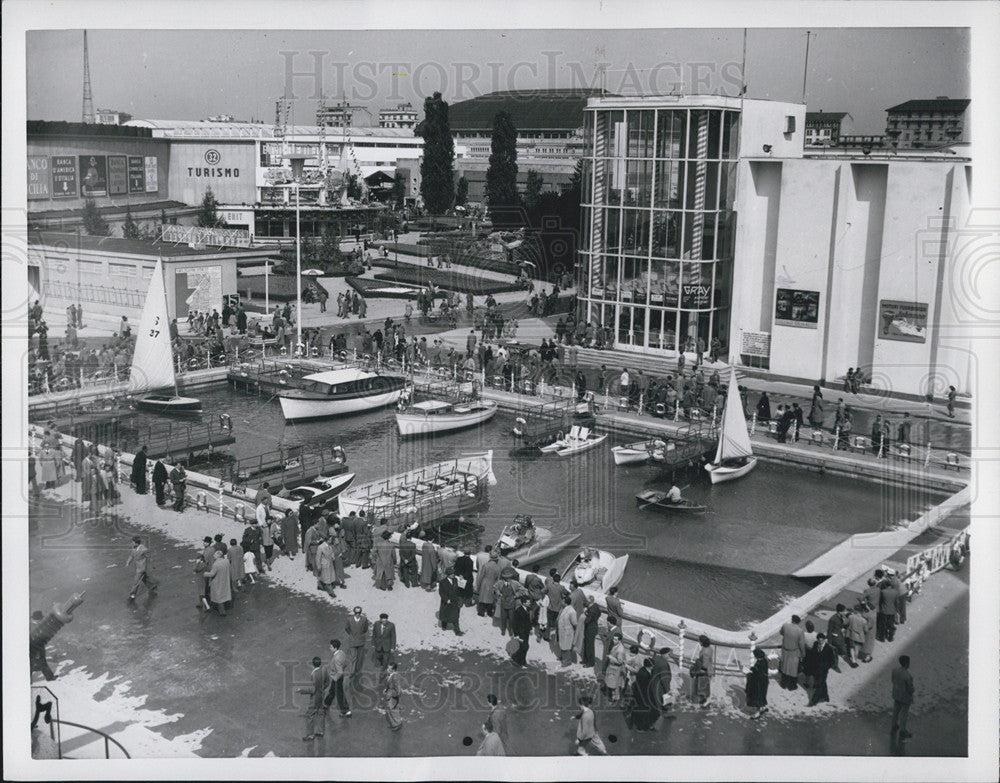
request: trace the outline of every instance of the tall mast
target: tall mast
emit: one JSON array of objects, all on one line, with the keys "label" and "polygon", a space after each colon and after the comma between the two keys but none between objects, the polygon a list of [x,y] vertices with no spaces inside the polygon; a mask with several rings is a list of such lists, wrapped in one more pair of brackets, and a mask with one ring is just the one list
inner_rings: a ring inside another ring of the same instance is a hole
[{"label": "tall mast", "polygon": [[85,29],[83,32],[83,90],[82,113],[82,122],[86,124],[94,124],[95,118],[92,95],[87,36],[87,32]]}]

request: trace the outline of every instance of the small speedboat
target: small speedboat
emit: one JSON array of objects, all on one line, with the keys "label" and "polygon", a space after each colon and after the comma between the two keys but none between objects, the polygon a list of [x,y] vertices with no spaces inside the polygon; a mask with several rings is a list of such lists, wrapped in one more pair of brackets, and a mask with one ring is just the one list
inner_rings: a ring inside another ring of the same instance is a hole
[{"label": "small speedboat", "polygon": [[628,555],[616,558],[612,553],[592,547],[586,547],[580,551],[563,572],[563,579],[567,581],[572,580],[579,585],[602,593],[606,593],[620,582],[624,574],[628,561]]},{"label": "small speedboat", "polygon": [[661,439],[651,439],[614,447],[612,451],[616,466],[643,463],[649,460],[663,461],[669,451],[675,450],[675,444]]},{"label": "small speedboat", "polygon": [[554,453],[560,456],[568,456],[582,452],[598,446],[608,438],[607,433],[599,435],[590,432],[589,428],[573,425],[567,435],[541,448],[542,453]]},{"label": "small speedboat", "polygon": [[334,499],[343,491],[351,485],[355,478],[354,472],[327,477],[318,477],[309,482],[279,492],[277,496],[293,501],[309,504],[314,507],[322,507]]},{"label": "small speedboat", "polygon": [[547,528],[534,526],[530,517],[519,515],[512,524],[505,527],[493,549],[511,561],[517,560],[519,566],[524,567],[558,552],[579,538],[581,534],[567,534],[556,536]]},{"label": "small speedboat", "polygon": [[669,500],[667,491],[646,490],[635,495],[637,506],[642,509],[654,508],[672,513],[704,513],[708,507],[683,498],[678,504]]}]

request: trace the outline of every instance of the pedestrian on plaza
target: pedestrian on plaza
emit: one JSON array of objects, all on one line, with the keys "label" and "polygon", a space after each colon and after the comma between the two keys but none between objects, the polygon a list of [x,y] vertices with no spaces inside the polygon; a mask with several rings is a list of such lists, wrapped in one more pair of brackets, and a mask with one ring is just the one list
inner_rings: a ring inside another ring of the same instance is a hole
[{"label": "pedestrian on plaza", "polygon": [[947,414],[949,418],[954,418],[954,412],[956,397],[956,386],[950,385],[948,389],[947,398]]},{"label": "pedestrian on plaza", "polygon": [[47,660],[46,641],[34,641],[35,632],[39,630],[45,620],[45,615],[41,610],[36,610],[31,613],[29,639],[29,650],[30,672],[39,671],[48,682],[57,679]]},{"label": "pedestrian on plaza", "polygon": [[438,589],[441,600],[439,612],[439,618],[442,629],[447,629],[448,625],[452,625],[456,636],[464,635],[460,628],[460,611],[464,601],[460,593],[454,574],[453,566],[446,566],[445,577],[439,582]]},{"label": "pedestrian on plaza", "polygon": [[168,480],[169,475],[164,463],[158,459],[154,466],[152,477],[155,493],[156,502],[158,506],[162,506],[166,503],[165,494],[165,486]]},{"label": "pedestrian on plaza", "polygon": [[310,703],[305,715],[306,723],[306,734],[302,739],[307,742],[324,735],[327,710],[323,700],[331,685],[330,674],[328,667],[324,666],[320,657],[316,656],[312,660],[311,687],[298,689],[298,693],[311,695]]},{"label": "pedestrian on plaza", "polygon": [[495,583],[494,590],[496,601],[499,605],[499,623],[501,635],[506,636],[510,629],[513,612],[518,605],[519,586],[516,570],[511,566],[507,566],[501,572],[501,579]]},{"label": "pedestrian on plaza", "polygon": [[234,591],[239,591],[245,578],[244,555],[244,551],[235,538],[231,538],[229,544],[226,554],[229,561],[230,569],[230,582]]},{"label": "pedestrian on plaza", "polygon": [[483,739],[476,753],[477,756],[506,756],[506,752],[501,739],[497,733],[485,725],[481,729],[481,735]]},{"label": "pedestrian on plaza", "polygon": [[557,630],[557,619],[564,602],[564,597],[569,595],[560,582],[560,577],[558,572],[555,568],[551,568],[545,582],[545,592],[548,598],[548,605],[546,609],[546,627],[547,631],[546,640],[548,640],[548,635]]},{"label": "pedestrian on plaza", "polygon": [[392,591],[393,586],[396,551],[390,539],[391,535],[388,530],[383,530],[381,535],[375,543],[372,555],[373,573],[376,589]]},{"label": "pedestrian on plaza", "polygon": [[826,634],[829,646],[833,648],[837,656],[833,667],[836,672],[840,673],[839,662],[840,657],[848,658],[845,631],[847,624],[847,619],[846,608],[844,604],[838,602],[835,612],[831,617],[828,622]]},{"label": "pedestrian on plaza", "polygon": [[746,680],[745,687],[747,706],[752,710],[751,719],[757,719],[768,709],[767,700],[767,694],[769,679],[767,658],[763,650],[758,647],[753,650],[754,658],[753,666],[746,673]]},{"label": "pedestrian on plaza", "polygon": [[231,579],[228,559],[218,550],[213,550],[214,559],[210,569],[207,574],[210,585],[210,602],[216,608],[220,615],[225,616],[232,605]]},{"label": "pedestrian on plaza", "polygon": [[133,487],[138,494],[147,494],[147,454],[146,446],[142,445],[133,459],[130,478],[131,483]]},{"label": "pedestrian on plaza", "polygon": [[884,579],[880,586],[880,594],[878,606],[877,626],[876,637],[879,642],[893,642],[896,628],[897,601],[901,593],[889,579]]},{"label": "pedestrian on plaza", "polygon": [[262,573],[265,567],[267,571],[272,570],[272,564],[274,557],[274,539],[272,523],[268,511],[268,507],[262,503],[258,505],[256,512],[256,518],[259,524],[262,536],[262,546],[264,555]]},{"label": "pedestrian on plaza", "polygon": [[487,695],[487,701],[490,706],[490,711],[483,725],[483,732],[495,732],[502,742],[507,755],[510,755],[510,744],[508,726],[507,710],[506,706],[500,703],[496,693],[491,693]]},{"label": "pedestrian on plaza", "polygon": [[298,553],[299,525],[298,513],[292,508],[288,508],[281,522],[281,536],[285,551],[289,558],[294,558]]},{"label": "pedestrian on plaza", "polygon": [[908,444],[909,442],[910,434],[912,423],[909,412],[905,412],[902,419],[897,428],[897,442],[900,444]]},{"label": "pedestrian on plaza", "polygon": [[801,662],[806,652],[805,634],[800,624],[801,618],[797,615],[792,615],[791,621],[781,625],[782,651],[779,667],[781,687],[788,690],[796,690],[798,686],[797,680]]},{"label": "pedestrian on plaza", "polygon": [[398,676],[398,664],[394,661],[389,661],[386,668],[386,676],[382,694],[382,700],[388,725],[392,731],[398,731],[404,723],[399,708],[399,703],[401,692]]},{"label": "pedestrian on plaza", "polygon": [[587,666],[594,666],[596,662],[595,655],[595,642],[597,637],[599,620],[602,614],[594,596],[589,594],[586,598],[586,606],[582,617],[583,630],[582,665]]},{"label": "pedestrian on plaza", "polygon": [[329,536],[332,558],[332,562],[335,580],[334,584],[341,588],[346,588],[346,576],[344,562],[344,558],[346,551],[346,546],[343,539],[342,527],[339,522],[335,522]]},{"label": "pedestrian on plaza", "polygon": [[875,607],[871,604],[864,602],[859,610],[863,615],[865,622],[865,634],[863,643],[860,652],[861,661],[867,663],[872,661],[877,635],[877,615]]},{"label": "pedestrian on plaza", "polygon": [[610,703],[615,704],[619,701],[625,682],[625,669],[627,654],[622,639],[622,632],[616,629],[612,633],[610,651],[607,655],[603,672],[604,684],[610,698]]},{"label": "pedestrian on plaza", "polygon": [[756,408],[757,418],[758,422],[765,423],[769,422],[771,418],[771,411],[770,402],[766,390],[765,390],[759,399]]},{"label": "pedestrian on plaza", "polygon": [[429,592],[433,590],[437,582],[438,564],[438,559],[437,546],[431,542],[424,540],[422,544],[420,552],[421,556],[420,573],[420,585],[424,590]]},{"label": "pedestrian on plaza", "polygon": [[560,657],[563,666],[567,666],[575,662],[574,645],[575,636],[578,623],[577,613],[574,609],[569,595],[564,595],[563,600],[563,605],[557,617],[556,623],[558,643],[560,651]]},{"label": "pedestrian on plaza", "polygon": [[812,620],[806,620],[804,627],[804,638],[807,653],[812,648],[816,641],[818,634],[815,628],[815,625]]},{"label": "pedestrian on plaza", "polygon": [[607,750],[597,731],[595,714],[591,708],[592,700],[589,695],[580,695],[577,700],[581,710],[573,718],[578,721],[576,735],[576,755],[586,756],[588,748],[592,750],[598,755],[607,755]]},{"label": "pedestrian on plaza", "polygon": [[662,647],[652,656],[653,694],[653,701],[663,718],[674,718],[671,708],[673,698],[671,690],[672,674],[669,658],[669,648]]},{"label": "pedestrian on plaza", "polygon": [[866,621],[861,611],[857,607],[846,610],[844,635],[848,663],[853,669],[858,667],[858,653],[864,642],[866,626]]},{"label": "pedestrian on plaza", "polygon": [[690,668],[692,700],[701,705],[706,705],[711,694],[711,681],[714,674],[714,654],[709,637],[702,634],[699,638],[700,648],[695,659]]},{"label": "pedestrian on plaza", "polygon": [[819,386],[814,384],[810,411],[808,415],[808,420],[811,426],[815,428],[822,428],[823,420],[823,396]]},{"label": "pedestrian on plaza", "polygon": [[819,632],[815,643],[807,652],[803,662],[803,668],[805,672],[811,679],[813,692],[807,706],[814,706],[820,702],[829,702],[828,681],[829,670],[835,667],[837,660],[836,650],[829,645],[825,634]]},{"label": "pedestrian on plaza", "polygon": [[38,477],[38,481],[47,489],[56,487],[57,478],[56,455],[54,450],[48,444],[44,444],[37,459]]},{"label": "pedestrian on plaza", "polygon": [[375,659],[380,669],[384,671],[393,660],[394,652],[396,648],[396,626],[388,620],[389,614],[381,613],[378,621],[372,626],[372,642]]},{"label": "pedestrian on plaza", "polygon": [[907,655],[901,655],[898,659],[899,666],[892,671],[891,675],[893,707],[890,736],[891,745],[895,751],[901,741],[913,736],[906,728],[909,710],[914,698],[914,680],[909,670],[911,658]]},{"label": "pedestrian on plaza", "polygon": [[148,548],[143,545],[139,536],[133,536],[133,548],[126,563],[126,567],[134,563],[135,569],[133,582],[128,599],[130,602],[135,600],[140,586],[145,585],[151,596],[155,595],[159,582],[152,577],[149,570],[149,555]]},{"label": "pedestrian on plaza", "polygon": [[799,440],[801,431],[803,427],[803,413],[801,408],[798,403],[792,403],[791,416],[792,417],[791,428],[793,432],[793,439],[796,443]]},{"label": "pedestrian on plaza", "polygon": [[419,582],[419,573],[416,558],[417,549],[415,544],[404,531],[400,536],[398,548],[399,560],[399,577],[404,587],[408,588],[417,586]]},{"label": "pedestrian on plaza", "polygon": [[332,638],[330,642],[331,660],[328,666],[330,677],[330,685],[326,693],[323,704],[328,709],[336,698],[341,717],[350,717],[352,713],[346,696],[345,679],[347,675],[348,663],[347,655],[341,648],[341,640]]},{"label": "pedestrian on plaza", "polygon": [[186,473],[183,462],[176,465],[170,473],[170,477],[175,499],[173,509],[178,512],[183,512],[185,504],[186,478]]},{"label": "pedestrian on plaza", "polygon": [[659,707],[655,700],[655,692],[653,676],[653,658],[645,657],[637,671],[632,686],[633,713],[634,728],[638,731],[651,731],[659,717],[660,713]]},{"label": "pedestrian on plaza", "polygon": [[485,616],[494,617],[496,597],[495,588],[500,578],[501,569],[499,563],[499,554],[495,551],[491,551],[485,564],[478,572],[476,576],[475,592],[478,596],[477,613],[480,617]]},{"label": "pedestrian on plaza", "polygon": [[363,614],[362,607],[355,606],[351,615],[347,621],[345,628],[348,638],[348,664],[347,673],[352,676],[352,683],[356,682],[356,678],[361,674],[365,656],[365,646],[368,634],[370,623],[367,617]]},{"label": "pedestrian on plaza", "polygon": [[520,646],[511,656],[515,664],[519,666],[525,666],[532,626],[528,595],[526,593],[518,596],[517,605],[513,611],[510,622],[510,627],[512,639],[519,641]]},{"label": "pedestrian on plaza", "polygon": [[83,440],[78,437],[75,441],[72,447],[70,457],[74,472],[75,481],[82,482],[83,478],[83,463],[86,457],[86,447]]},{"label": "pedestrian on plaza", "polygon": [[316,552],[316,563],[317,589],[328,593],[331,597],[335,597],[334,587],[336,582],[336,577],[333,562],[333,549],[328,537],[320,537]]}]

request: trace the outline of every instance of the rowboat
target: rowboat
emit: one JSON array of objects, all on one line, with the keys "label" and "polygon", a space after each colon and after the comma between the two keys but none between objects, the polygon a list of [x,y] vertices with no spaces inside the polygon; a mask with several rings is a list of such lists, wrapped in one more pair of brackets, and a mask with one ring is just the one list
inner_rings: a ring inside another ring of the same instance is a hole
[{"label": "rowboat", "polygon": [[457,402],[440,399],[430,399],[412,403],[396,413],[395,418],[400,434],[405,437],[418,436],[461,429],[481,424],[493,418],[497,411],[497,402],[479,399],[463,402]]},{"label": "rowboat", "polygon": [[702,513],[706,511],[707,507],[684,498],[680,503],[674,503],[669,500],[667,492],[651,490],[646,490],[635,495],[637,506],[642,509],[654,508],[672,513]]},{"label": "rowboat", "polygon": [[519,566],[523,567],[548,557],[568,546],[579,538],[581,534],[567,534],[556,536],[547,528],[534,526],[530,517],[519,515],[512,524],[505,527],[494,547],[500,554],[512,561],[516,560]]},{"label": "rowboat", "polygon": [[649,439],[611,448],[616,466],[643,463],[649,460],[663,461],[668,452],[676,450],[675,444],[661,439]]},{"label": "rowboat", "polygon": [[753,453],[736,379],[735,370],[731,368],[731,373],[716,455],[714,461],[705,465],[705,470],[709,472],[712,484],[734,480],[747,474],[756,466],[758,460]]},{"label": "rowboat", "polygon": [[590,432],[589,428],[573,425],[566,436],[541,448],[542,453],[554,453],[560,456],[568,456],[582,452],[598,446],[607,439],[607,433],[599,435]]},{"label": "rowboat", "polygon": [[628,555],[616,558],[612,553],[592,547],[585,547],[579,552],[565,569],[562,576],[567,583],[572,579],[579,585],[605,594],[620,582],[623,577],[628,561]]}]

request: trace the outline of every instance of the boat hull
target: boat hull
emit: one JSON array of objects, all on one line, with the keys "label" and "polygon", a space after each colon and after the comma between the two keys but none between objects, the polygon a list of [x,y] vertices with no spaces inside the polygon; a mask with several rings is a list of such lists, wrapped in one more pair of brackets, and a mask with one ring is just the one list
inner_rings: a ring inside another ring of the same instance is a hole
[{"label": "boat hull", "polygon": [[478,425],[492,419],[497,411],[496,403],[465,413],[449,413],[433,415],[427,415],[420,413],[399,412],[395,414],[396,423],[400,433],[403,437],[417,437],[437,433],[462,429]]},{"label": "boat hull", "polygon": [[351,485],[356,477],[355,473],[347,473],[334,476],[318,477],[305,486],[313,486],[319,484],[325,484],[326,488],[315,494],[310,494],[306,497],[308,493],[299,487],[294,487],[288,491],[288,500],[294,501],[307,502],[314,507],[322,507],[334,499]]},{"label": "boat hull", "polygon": [[603,434],[574,442],[570,442],[565,446],[557,449],[555,453],[561,457],[570,456],[587,451],[598,446],[608,438],[607,434]]},{"label": "boat hull", "polygon": [[638,464],[646,462],[650,457],[649,452],[645,449],[638,449],[625,446],[621,447],[615,447],[612,449],[615,465],[618,466],[632,464]]},{"label": "boat hull", "polygon": [[758,457],[750,457],[744,464],[735,466],[720,465],[713,463],[705,464],[705,470],[709,473],[712,484],[717,484],[735,480],[749,473],[756,465],[758,461]]},{"label": "boat hull", "polygon": [[649,490],[636,495],[636,502],[638,507],[644,509],[653,508],[670,513],[702,513],[708,510],[706,506],[687,501],[676,504],[669,501],[665,492],[653,491]]},{"label": "boat hull", "polygon": [[200,399],[169,395],[149,395],[136,400],[136,408],[140,410],[163,413],[199,413],[203,410]]},{"label": "boat hull", "polygon": [[382,408],[397,403],[402,393],[402,385],[399,388],[377,394],[329,399],[300,396],[280,396],[279,400],[285,421],[328,418]]},{"label": "boat hull", "polygon": [[544,540],[535,541],[528,545],[504,554],[510,560],[517,560],[520,567],[525,567],[559,552],[579,539],[581,534],[566,534],[558,536],[551,536]]}]

